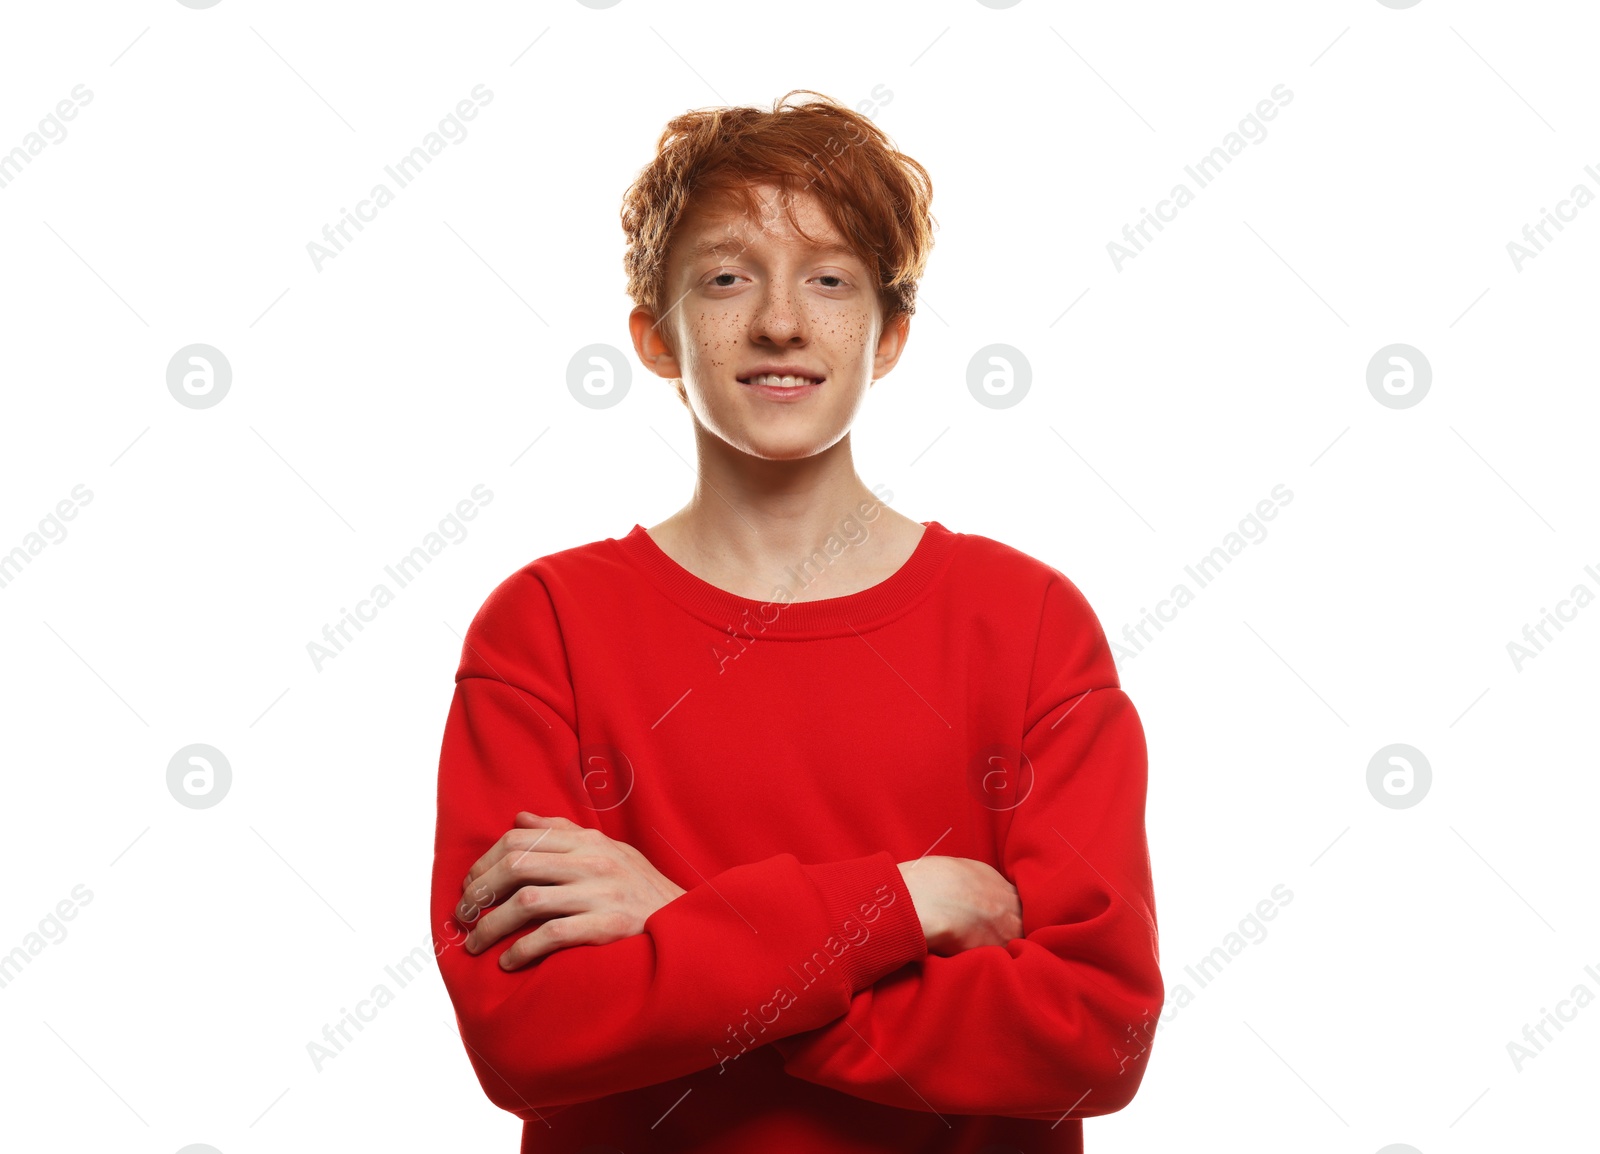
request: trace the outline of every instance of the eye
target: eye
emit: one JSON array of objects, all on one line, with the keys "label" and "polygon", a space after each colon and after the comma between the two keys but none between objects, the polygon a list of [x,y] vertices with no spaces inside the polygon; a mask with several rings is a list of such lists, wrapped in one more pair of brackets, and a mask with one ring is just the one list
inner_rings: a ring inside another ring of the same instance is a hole
[{"label": "eye", "polygon": [[715,275],[712,279],[712,283],[717,287],[731,287],[731,280],[735,278],[736,274],[724,272]]},{"label": "eye", "polygon": [[833,288],[838,287],[844,287],[845,285],[843,278],[835,274],[824,274],[817,279],[824,280],[829,280],[837,282],[837,284],[827,285],[825,287]]}]

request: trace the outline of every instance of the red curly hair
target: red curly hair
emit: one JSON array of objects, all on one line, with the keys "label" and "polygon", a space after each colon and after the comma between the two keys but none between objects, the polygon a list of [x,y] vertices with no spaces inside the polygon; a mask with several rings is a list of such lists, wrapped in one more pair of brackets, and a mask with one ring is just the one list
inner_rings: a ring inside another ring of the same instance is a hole
[{"label": "red curly hair", "polygon": [[[899,151],[870,119],[813,90],[796,89],[774,102],[771,112],[753,106],[688,111],[668,122],[658,141],[656,154],[625,193],[620,217],[628,243],[624,259],[629,297],[661,318],[666,290],[667,258],[674,232],[694,198],[731,199],[756,220],[762,213],[752,185],[773,184],[783,188],[785,213],[792,227],[805,236],[793,212],[797,195],[815,190],[827,217],[855,253],[876,273],[884,323],[914,312],[917,282],[925,270],[936,224],[929,211],[932,192],[929,174],[917,161]],[[796,93],[817,98],[791,104]]]}]

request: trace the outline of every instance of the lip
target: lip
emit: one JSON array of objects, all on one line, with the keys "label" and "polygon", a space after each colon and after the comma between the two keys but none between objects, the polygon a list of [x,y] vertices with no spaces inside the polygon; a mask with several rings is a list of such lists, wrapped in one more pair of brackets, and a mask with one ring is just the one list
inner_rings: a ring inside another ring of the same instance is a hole
[{"label": "lip", "polygon": [[806,377],[820,383],[826,380],[825,375],[817,373],[803,365],[774,363],[769,362],[755,365],[735,377],[743,385],[752,377],[768,374],[780,376],[793,376]]},{"label": "lip", "polygon": [[812,395],[821,388],[822,383],[799,385],[791,387],[781,387],[745,384],[741,381],[741,386],[762,397],[779,403],[800,401]]}]

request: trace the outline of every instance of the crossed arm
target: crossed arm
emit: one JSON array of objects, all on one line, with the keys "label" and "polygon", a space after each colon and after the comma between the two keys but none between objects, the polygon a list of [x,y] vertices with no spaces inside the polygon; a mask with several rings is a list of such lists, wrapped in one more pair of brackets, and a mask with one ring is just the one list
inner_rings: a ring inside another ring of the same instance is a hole
[{"label": "crossed arm", "polygon": [[[459,924],[471,927],[461,945],[473,955],[535,920],[543,923],[517,939],[499,957],[500,968],[512,971],[554,951],[580,945],[603,945],[644,932],[644,924],[656,910],[688,892],[665,877],[635,848],[563,817],[537,815],[525,811],[517,813],[514,826],[476,861],[462,883],[463,895],[454,912]],[[946,957],[980,945],[1004,945],[1022,931],[1021,904],[1015,887],[988,864],[969,858],[933,856],[899,864],[930,953]]]}]

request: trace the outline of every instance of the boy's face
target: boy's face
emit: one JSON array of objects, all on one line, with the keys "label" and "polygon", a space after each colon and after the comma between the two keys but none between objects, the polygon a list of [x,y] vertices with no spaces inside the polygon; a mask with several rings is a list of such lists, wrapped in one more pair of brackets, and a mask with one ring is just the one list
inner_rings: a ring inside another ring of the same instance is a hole
[{"label": "boy's face", "polygon": [[[878,296],[876,271],[847,249],[810,191],[799,194],[794,211],[810,242],[789,224],[779,186],[759,185],[761,216],[753,219],[736,204],[711,201],[693,206],[680,222],[669,251],[664,316],[658,319],[644,306],[634,309],[629,324],[639,358],[661,377],[682,379],[681,396],[703,426],[738,450],[765,459],[797,459],[821,453],[845,436],[873,381],[894,368],[909,332],[909,316],[885,326]],[[776,396],[748,383],[764,367],[792,369],[819,382]]]}]

